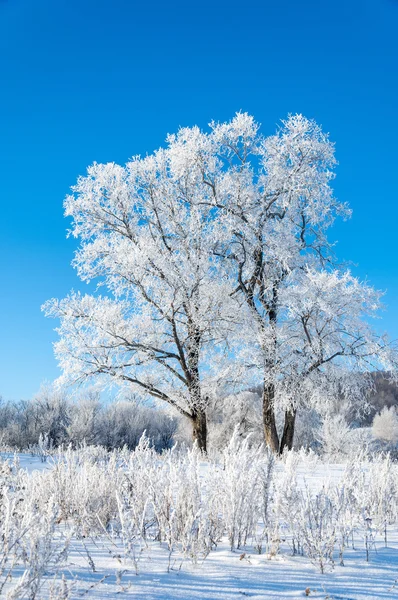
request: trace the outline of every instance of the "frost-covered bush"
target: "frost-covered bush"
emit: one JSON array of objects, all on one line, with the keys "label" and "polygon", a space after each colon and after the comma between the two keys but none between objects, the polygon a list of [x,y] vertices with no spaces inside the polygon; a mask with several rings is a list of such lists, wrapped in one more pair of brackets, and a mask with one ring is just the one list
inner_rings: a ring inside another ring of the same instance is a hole
[{"label": "frost-covered bush", "polygon": [[318,439],[321,445],[322,452],[327,459],[332,460],[338,460],[349,453],[350,429],[343,415],[338,414],[333,416],[325,416],[323,420],[322,425],[318,433]]},{"label": "frost-covered bush", "polygon": [[37,443],[29,445],[28,449],[33,456],[39,456],[42,462],[46,462],[47,458],[52,454],[53,450],[53,444],[52,440],[47,433],[45,434],[40,433],[39,438]]},{"label": "frost-covered bush", "polygon": [[375,415],[373,420],[372,431],[374,438],[388,442],[394,445],[398,443],[398,416],[396,408],[393,406],[389,408],[385,406],[381,411],[381,412]]},{"label": "frost-covered bush", "polygon": [[338,520],[337,516],[338,512],[337,508],[333,502],[329,489],[323,489],[314,495],[306,487],[305,491],[301,491],[298,495],[297,528],[297,536],[300,541],[304,551],[311,561],[319,566],[321,573],[324,573],[326,565],[334,566],[334,553],[336,541],[336,533]]},{"label": "frost-covered bush", "polygon": [[[42,478],[37,488],[39,495],[34,494],[31,479],[27,473],[20,470],[18,463],[0,461],[0,594],[2,598],[6,589],[8,600],[16,600],[20,598],[35,598],[45,582],[44,577],[49,569],[55,570],[64,564],[68,553],[69,535],[57,533],[60,511],[56,500],[51,494],[47,494],[44,478]],[[17,572],[22,573],[20,577],[16,576]]]},{"label": "frost-covered bush", "polygon": [[275,484],[274,500],[272,504],[272,529],[270,537],[269,552],[270,556],[273,556],[279,552],[281,538],[285,531],[289,530],[291,534],[292,553],[300,552],[300,541],[296,535],[296,525],[298,512],[298,497],[297,470],[299,462],[299,455],[295,452],[289,452],[284,455],[285,462],[284,469],[280,470],[276,479]]}]

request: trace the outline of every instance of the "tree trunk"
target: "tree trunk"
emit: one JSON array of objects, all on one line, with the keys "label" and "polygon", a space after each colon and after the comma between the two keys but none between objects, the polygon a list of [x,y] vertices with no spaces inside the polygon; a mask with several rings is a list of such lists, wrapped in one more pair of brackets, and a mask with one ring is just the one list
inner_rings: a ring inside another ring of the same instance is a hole
[{"label": "tree trunk", "polygon": [[293,446],[294,432],[295,428],[296,410],[285,410],[285,420],[283,433],[279,451],[280,454],[282,454],[285,447],[291,450]]},{"label": "tree trunk", "polygon": [[207,452],[207,420],[205,411],[201,409],[198,409],[192,412],[192,431],[193,441],[196,441],[200,450],[205,453]]},{"label": "tree trunk", "polygon": [[263,421],[265,441],[274,453],[279,453],[279,441],[276,426],[274,408],[273,404],[275,391],[273,383],[264,385],[263,394]]}]

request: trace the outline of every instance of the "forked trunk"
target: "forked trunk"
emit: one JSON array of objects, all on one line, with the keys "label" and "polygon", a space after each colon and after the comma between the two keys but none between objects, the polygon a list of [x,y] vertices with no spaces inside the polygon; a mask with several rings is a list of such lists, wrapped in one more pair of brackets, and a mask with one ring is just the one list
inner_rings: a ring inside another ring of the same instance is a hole
[{"label": "forked trunk", "polygon": [[205,453],[207,452],[207,420],[205,410],[198,409],[193,412],[192,417],[192,431],[193,441],[197,443],[200,450]]},{"label": "forked trunk", "polygon": [[294,435],[296,414],[297,410],[285,410],[285,420],[283,433],[280,446],[279,453],[282,454],[285,447],[291,450],[293,446]]},{"label": "forked trunk", "polygon": [[264,384],[263,395],[263,421],[265,440],[268,445],[274,453],[278,453],[279,449],[279,440],[276,427],[274,407],[274,397],[275,391],[274,384]]}]

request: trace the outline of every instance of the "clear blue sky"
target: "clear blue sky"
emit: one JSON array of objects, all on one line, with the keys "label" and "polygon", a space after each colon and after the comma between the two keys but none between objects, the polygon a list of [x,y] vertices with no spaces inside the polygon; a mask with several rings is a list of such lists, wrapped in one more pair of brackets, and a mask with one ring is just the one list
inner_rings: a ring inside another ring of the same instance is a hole
[{"label": "clear blue sky", "polygon": [[27,398],[35,392],[43,379],[53,379],[59,374],[52,351],[54,322],[43,317],[39,306],[49,297],[66,295],[71,288],[84,289],[70,266],[75,242],[65,238],[68,223],[63,217],[62,201],[69,187],[93,160],[124,162],[134,154],[150,152],[162,144],[166,134],[186,125],[205,126],[211,119],[227,120],[238,110],[249,111],[263,124],[263,132],[272,134],[278,121],[290,112],[300,112],[319,121],[335,142],[339,164],[335,187],[338,197],[351,203],[354,218],[333,228],[339,257],[355,262],[354,273],[386,291],[387,310],[378,326],[398,338],[397,218],[398,60],[398,0],[248,0],[241,2],[218,0],[137,2],[129,0],[0,0],[0,204],[0,394],[9,399]]}]

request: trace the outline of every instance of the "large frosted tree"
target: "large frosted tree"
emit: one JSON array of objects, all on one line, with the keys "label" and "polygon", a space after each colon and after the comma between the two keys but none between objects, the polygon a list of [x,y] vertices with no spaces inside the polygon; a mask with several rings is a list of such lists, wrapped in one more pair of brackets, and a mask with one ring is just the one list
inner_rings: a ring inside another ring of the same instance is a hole
[{"label": "large frosted tree", "polygon": [[[229,123],[212,123],[207,133],[196,127],[183,129],[167,139],[167,147],[144,159],[136,158],[124,167],[111,164],[90,166],[87,176],[80,179],[65,203],[66,213],[73,221],[72,233],[82,241],[74,262],[82,280],[96,279],[105,286],[106,296],[81,296],[76,293],[61,301],[53,300],[45,305],[46,312],[61,319],[56,350],[66,381],[75,382],[93,378],[137,386],[169,404],[192,421],[194,437],[205,450],[207,393],[216,367],[242,385],[246,372],[262,380],[264,433],[267,444],[276,452],[292,446],[297,409],[311,405],[327,411],[328,399],[340,394],[358,399],[369,371],[379,368],[395,370],[395,354],[386,340],[375,335],[366,320],[380,309],[379,294],[338,268],[326,233],[336,217],[349,215],[349,208],[334,198],[331,185],[335,163],[333,144],[315,123],[299,115],[287,118],[275,136],[263,137],[251,115],[239,113]],[[284,429],[279,440],[275,416],[278,409],[284,410]]]}]

